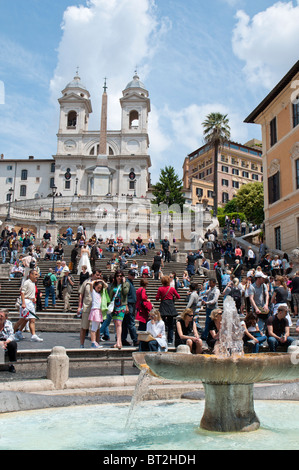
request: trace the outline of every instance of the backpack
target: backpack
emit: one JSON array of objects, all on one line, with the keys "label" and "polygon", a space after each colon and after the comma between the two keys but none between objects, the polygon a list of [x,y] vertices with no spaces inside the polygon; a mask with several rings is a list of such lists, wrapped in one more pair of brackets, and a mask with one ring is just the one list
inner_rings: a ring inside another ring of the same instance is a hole
[{"label": "backpack", "polygon": [[44,287],[50,287],[52,284],[51,276],[48,274],[44,277],[43,282]]},{"label": "backpack", "polygon": [[233,287],[231,291],[230,296],[232,297],[235,302],[237,309],[240,309],[241,305],[241,292],[239,288]]},{"label": "backpack", "polygon": [[149,274],[149,270],[147,267],[143,270],[143,274],[149,275],[147,274]]}]

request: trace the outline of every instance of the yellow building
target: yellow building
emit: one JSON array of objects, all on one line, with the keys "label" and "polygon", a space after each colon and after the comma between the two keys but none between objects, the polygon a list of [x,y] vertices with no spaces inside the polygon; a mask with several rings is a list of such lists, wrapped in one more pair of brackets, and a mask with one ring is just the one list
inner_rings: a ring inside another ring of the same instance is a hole
[{"label": "yellow building", "polygon": [[270,248],[281,250],[288,253],[299,246],[299,60],[278,84],[246,119],[245,123],[254,123],[262,125],[263,157],[265,201],[265,231],[267,244]]},{"label": "yellow building", "polygon": [[[224,206],[228,201],[232,199],[242,185],[257,181],[261,182],[263,178],[262,157],[261,142],[254,139],[243,145],[233,142],[228,142],[219,149],[218,162],[218,204]],[[214,149],[207,144],[191,153],[186,157],[183,166],[183,179],[184,187],[190,189],[192,194],[192,204],[198,203],[200,199],[208,199],[208,205],[213,208],[214,170]]]}]

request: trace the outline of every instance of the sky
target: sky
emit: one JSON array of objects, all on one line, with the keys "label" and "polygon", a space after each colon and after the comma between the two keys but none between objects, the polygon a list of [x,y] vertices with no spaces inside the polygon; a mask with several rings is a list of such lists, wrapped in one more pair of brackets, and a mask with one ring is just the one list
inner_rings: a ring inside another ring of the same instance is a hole
[{"label": "sky", "polygon": [[100,126],[101,99],[105,76],[108,84],[108,130],[119,130],[121,116],[119,100],[125,87],[132,80],[136,67],[141,80],[149,91],[151,102],[149,129],[152,184],[158,181],[161,168],[171,164],[181,177],[185,157],[204,144],[202,123],[210,112],[227,113],[230,123],[232,140],[243,144],[253,138],[261,139],[261,127],[243,121],[298,60],[299,28],[299,1],[239,0],[120,0],[0,0],[0,152],[7,158],[26,158],[30,155],[40,158],[50,158],[56,153],[59,118],[59,99],[62,90],[75,76],[78,66],[81,80],[90,92],[93,110],[89,125],[89,130],[98,130]]}]

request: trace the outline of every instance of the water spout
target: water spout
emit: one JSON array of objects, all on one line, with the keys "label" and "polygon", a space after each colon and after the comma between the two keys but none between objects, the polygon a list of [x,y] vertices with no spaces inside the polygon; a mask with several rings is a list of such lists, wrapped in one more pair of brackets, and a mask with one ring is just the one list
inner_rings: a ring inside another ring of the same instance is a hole
[{"label": "water spout", "polygon": [[228,295],[225,300],[223,305],[223,309],[221,325],[219,336],[219,342],[215,348],[215,354],[219,357],[240,357],[244,355],[243,341],[244,329],[241,325],[239,316],[234,300]]}]

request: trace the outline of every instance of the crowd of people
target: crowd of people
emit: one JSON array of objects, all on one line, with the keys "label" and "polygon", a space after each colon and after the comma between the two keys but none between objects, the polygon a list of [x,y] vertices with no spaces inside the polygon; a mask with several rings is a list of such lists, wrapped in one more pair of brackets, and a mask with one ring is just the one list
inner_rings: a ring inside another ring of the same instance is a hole
[{"label": "crowd of people", "polygon": [[[170,240],[166,237],[158,243],[151,237],[145,242],[140,235],[129,244],[125,244],[121,236],[104,239],[100,236],[87,237],[85,228],[81,223],[75,232],[69,227],[53,248],[51,233],[46,231],[40,245],[35,246],[35,234],[11,231],[6,226],[2,234],[5,255],[1,258],[11,264],[10,279],[21,278],[20,295],[16,302],[20,312],[20,319],[12,326],[8,319],[8,311],[0,311],[0,340],[12,362],[16,355],[16,343],[23,339],[23,330],[30,330],[32,341],[41,342],[42,338],[36,334],[35,325],[38,310],[48,310],[50,298],[55,309],[57,298],[63,300],[64,312],[72,312],[71,298],[78,277],[78,306],[74,314],[81,319],[80,334],[80,347],[85,348],[87,333],[90,333],[91,347],[96,349],[104,347],[101,343],[110,340],[109,325],[114,322],[116,341],[113,347],[120,349],[124,346],[133,345],[143,351],[167,351],[169,346],[187,345],[193,354],[201,354],[205,342],[212,353],[219,340],[222,310],[219,306],[220,297],[233,297],[244,331],[244,344],[256,353],[267,344],[271,352],[275,352],[278,346],[289,346],[294,339],[290,337],[290,328],[294,317],[298,317],[299,297],[299,272],[291,276],[293,267],[286,253],[281,257],[269,253],[266,245],[262,242],[257,253],[250,245],[246,250],[228,240],[218,241],[217,231],[207,231],[202,248],[186,253],[186,268],[180,280],[174,270],[165,276],[165,265],[173,260],[173,254],[179,250],[171,247]],[[42,280],[45,290],[44,303],[37,281],[41,276],[39,264],[42,259],[55,261]],[[150,279],[161,280],[154,299],[148,297],[148,287]],[[151,263],[145,261],[139,266],[134,256],[153,253]],[[73,245],[69,264],[65,261],[63,244]],[[106,274],[97,268],[96,260],[101,259],[107,256]],[[175,300],[186,299],[182,313],[178,315]],[[197,274],[204,274],[207,279],[201,284],[195,282]],[[205,312],[205,328],[199,326],[199,315]],[[295,328],[299,334],[299,321]],[[113,253],[108,258],[106,251]]]}]

